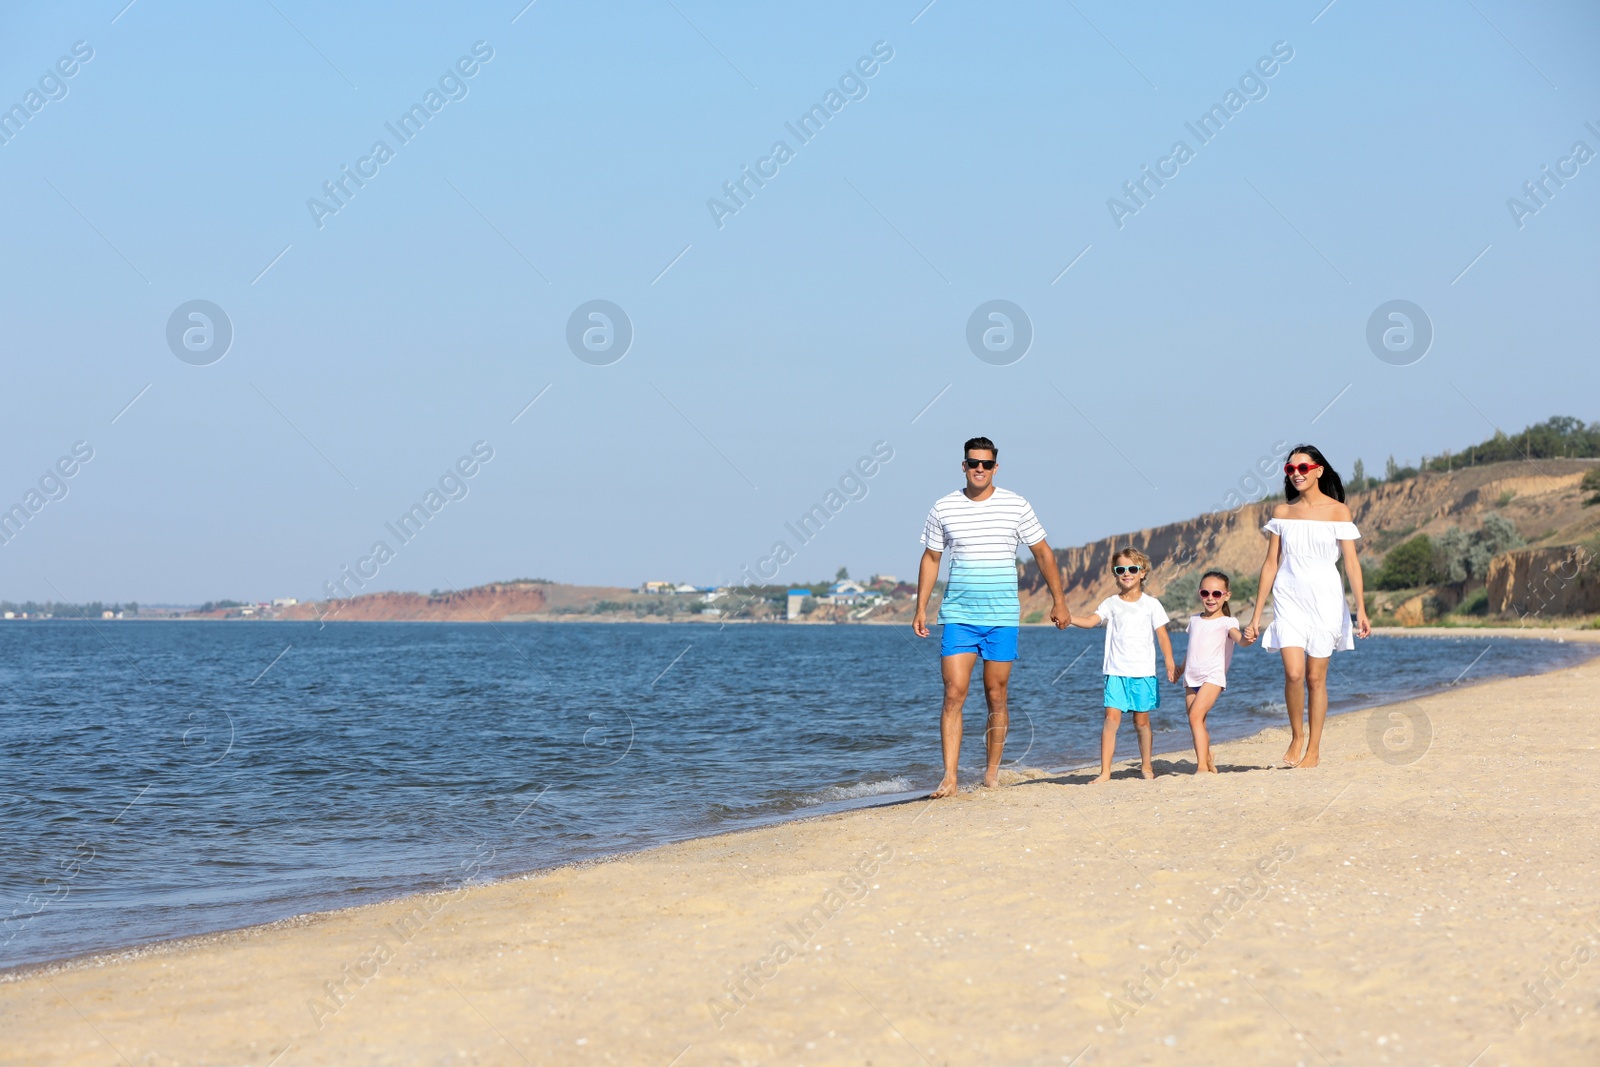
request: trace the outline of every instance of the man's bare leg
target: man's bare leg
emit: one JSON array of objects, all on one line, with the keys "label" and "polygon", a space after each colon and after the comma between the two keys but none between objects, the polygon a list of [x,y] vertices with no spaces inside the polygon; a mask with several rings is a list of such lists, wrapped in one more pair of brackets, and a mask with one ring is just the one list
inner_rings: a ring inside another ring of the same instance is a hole
[{"label": "man's bare leg", "polygon": [[1141,773],[1143,778],[1152,780],[1155,776],[1152,760],[1153,739],[1148,712],[1134,712],[1134,720],[1141,760]]},{"label": "man's bare leg", "polygon": [[1103,783],[1110,779],[1116,744],[1116,738],[1120,723],[1122,713],[1120,709],[1106,707],[1101,746],[1102,764],[1100,775],[1091,780],[1091,784]]},{"label": "man's bare leg", "polygon": [[962,653],[941,658],[941,670],[944,686],[944,698],[941,719],[941,735],[944,775],[938,788],[930,795],[930,800],[954,795],[957,791],[957,770],[963,729],[962,712],[968,691],[972,670],[977,658],[977,653]]},{"label": "man's bare leg", "polygon": [[1306,679],[1309,708],[1309,740],[1303,757],[1296,766],[1302,768],[1316,767],[1319,762],[1320,746],[1328,703],[1326,680],[1331,657],[1317,658],[1307,657]]},{"label": "man's bare leg", "polygon": [[1290,766],[1298,765],[1304,755],[1306,742],[1304,718],[1305,706],[1306,657],[1302,648],[1284,648],[1280,650],[1285,674],[1285,700],[1291,732],[1291,741],[1283,759]]},{"label": "man's bare leg", "polygon": [[1008,683],[1013,663],[985,661],[983,668],[983,682],[988,712],[986,731],[986,753],[987,759],[983,785],[988,788],[995,788],[998,784],[998,772],[1008,731]]}]

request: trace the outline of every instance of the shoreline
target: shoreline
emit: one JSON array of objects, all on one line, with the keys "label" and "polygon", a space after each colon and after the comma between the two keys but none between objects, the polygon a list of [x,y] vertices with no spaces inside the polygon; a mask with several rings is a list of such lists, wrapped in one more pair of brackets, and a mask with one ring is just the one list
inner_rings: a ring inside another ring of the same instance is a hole
[{"label": "shoreline", "polygon": [[996,791],[969,790],[947,801],[895,803],[735,831],[532,874],[10,971],[0,985],[8,1038],[0,1062],[100,1064],[111,1059],[264,1063],[473,1061],[575,1063],[917,1062],[912,1048],[933,1062],[1056,1062],[1095,1049],[1088,1062],[1309,1062],[1308,1044],[1340,1062],[1467,1062],[1492,1045],[1499,1061],[1588,1062],[1599,1045],[1582,982],[1529,1000],[1525,980],[1569,973],[1574,943],[1600,945],[1600,915],[1592,891],[1600,861],[1582,843],[1600,808],[1585,759],[1550,759],[1544,739],[1558,725],[1577,752],[1600,748],[1595,692],[1600,666],[1594,659],[1546,673],[1492,681],[1328,721],[1322,767],[1301,772],[1273,766],[1289,731],[1281,725],[1217,747],[1221,776],[1182,774],[1189,762],[1164,753],[1150,783],[1124,760],[1108,785],[1078,789],[1086,774],[1033,772]]},{"label": "shoreline", "polygon": [[[408,901],[429,899],[450,891],[438,888],[423,888],[333,908],[316,909],[262,922],[151,940],[0,968],[0,985],[32,975],[139,958],[171,948],[219,944],[234,936],[248,937],[282,928],[295,928],[322,917],[350,914]],[[804,808],[768,815],[748,825],[685,836],[638,848],[509,873],[470,885],[475,888],[527,881],[570,870],[579,870],[638,857],[696,842],[709,841],[921,802],[928,790],[918,789],[819,803],[825,810],[809,813]],[[1329,707],[1328,722],[1363,712],[1410,703],[1446,692],[1460,692],[1499,682],[1513,682],[1574,668],[1570,666],[1554,666],[1533,674],[1491,677],[1440,690],[1403,694],[1377,702],[1357,702],[1347,707]],[[1002,789],[1045,778],[1068,776],[1099,770],[1097,761],[1046,767],[1002,767]],[[1491,631],[1473,630],[1473,636],[1569,641],[1582,644],[1600,644],[1600,630],[1542,630],[1533,633],[1519,627]],[[1251,743],[1277,731],[1287,733],[1287,726],[1268,725],[1231,736],[1225,728],[1212,728],[1213,746]],[[1447,638],[1462,636],[1454,627],[1373,629],[1374,636]],[[1175,764],[1191,751],[1182,747],[1153,755],[1154,763]],[[1126,765],[1132,757],[1120,754],[1117,765]],[[1182,733],[1181,725],[1161,732]],[[973,792],[977,787],[969,784],[964,792]]]},{"label": "shoreline", "polygon": [[[494,625],[504,623],[570,624],[589,623],[613,625],[633,623],[656,625],[685,624],[701,625],[836,626],[910,626],[907,618],[815,621],[776,619],[734,619],[688,615],[670,618],[645,617],[623,618],[522,614],[511,614],[498,619],[471,618],[453,619],[326,619],[328,623],[410,623]],[[1600,620],[1586,616],[1552,617],[1545,622],[1524,626],[1502,625],[1499,620],[1444,626],[1374,626],[1371,633],[1382,636],[1448,636],[1464,634],[1501,637],[1550,637],[1561,635],[1583,642],[1600,639],[1581,636],[1587,633],[1600,633],[1600,628],[1591,624]],[[315,623],[318,619],[289,619],[273,617],[215,618],[184,616],[140,616],[115,620],[63,618],[0,620],[0,624],[58,622],[95,624],[137,622],[294,623]],[[1054,629],[1051,622],[1020,623],[1019,628]]]}]

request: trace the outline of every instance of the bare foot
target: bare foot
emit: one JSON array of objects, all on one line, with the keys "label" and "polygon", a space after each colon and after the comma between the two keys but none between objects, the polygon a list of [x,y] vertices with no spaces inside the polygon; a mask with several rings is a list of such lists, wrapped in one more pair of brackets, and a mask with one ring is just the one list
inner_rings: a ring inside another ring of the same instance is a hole
[{"label": "bare foot", "polygon": [[1141,766],[1141,777],[1148,780],[1155,778],[1155,773],[1152,767],[1148,765]]},{"label": "bare foot", "polygon": [[991,771],[986,773],[982,781],[982,787],[990,789],[998,788],[998,771]]},{"label": "bare foot", "polygon": [[939,799],[955,795],[958,791],[957,780],[953,777],[945,777],[941,782],[937,789],[929,795],[928,799]]},{"label": "bare foot", "polygon": [[1301,743],[1293,739],[1283,758],[1283,762],[1290,766],[1297,766],[1304,757],[1304,752],[1296,751],[1301,748]]},{"label": "bare foot", "polygon": [[1295,766],[1300,769],[1318,767],[1319,759],[1319,754],[1315,752],[1308,752]]},{"label": "bare foot", "polygon": [[1111,776],[1109,771],[1104,771],[1098,776],[1090,780],[1089,784],[1099,784],[1107,782],[1110,780]]},{"label": "bare foot", "polygon": [[1218,773],[1214,758],[1214,756],[1208,756],[1208,762],[1207,771],[1210,773]]}]

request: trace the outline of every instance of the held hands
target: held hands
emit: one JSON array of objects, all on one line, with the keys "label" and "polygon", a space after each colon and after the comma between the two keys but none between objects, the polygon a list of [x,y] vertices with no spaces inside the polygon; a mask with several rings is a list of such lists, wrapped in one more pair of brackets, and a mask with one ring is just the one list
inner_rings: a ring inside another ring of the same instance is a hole
[{"label": "held hands", "polygon": [[1245,644],[1253,644],[1258,637],[1260,632],[1258,619],[1252,618],[1251,622],[1245,627],[1243,632]]},{"label": "held hands", "polygon": [[1063,630],[1072,626],[1072,616],[1064,600],[1064,599],[1054,601],[1050,614],[1050,618],[1057,628]]},{"label": "held hands", "polygon": [[1167,676],[1169,683],[1177,683],[1179,676],[1179,672],[1177,667],[1170,661],[1168,661],[1166,669]]}]

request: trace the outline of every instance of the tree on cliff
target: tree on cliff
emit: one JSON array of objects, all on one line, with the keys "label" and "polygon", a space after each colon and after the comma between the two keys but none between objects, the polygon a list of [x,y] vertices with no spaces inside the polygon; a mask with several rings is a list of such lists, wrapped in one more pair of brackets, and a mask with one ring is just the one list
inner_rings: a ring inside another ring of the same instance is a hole
[{"label": "tree on cliff", "polygon": [[1482,580],[1487,577],[1490,561],[1494,556],[1527,543],[1518,533],[1514,523],[1503,515],[1492,513],[1486,517],[1478,530],[1468,533],[1452,526],[1438,539],[1435,565],[1443,580],[1458,584],[1474,579]]},{"label": "tree on cliff", "polygon": [[1426,534],[1420,534],[1397,546],[1388,553],[1373,580],[1376,589],[1389,590],[1416,588],[1434,584],[1442,578],[1435,564],[1435,545]]}]

